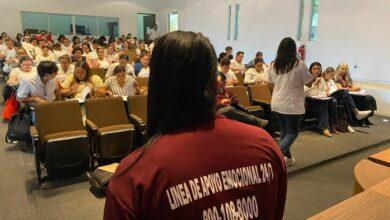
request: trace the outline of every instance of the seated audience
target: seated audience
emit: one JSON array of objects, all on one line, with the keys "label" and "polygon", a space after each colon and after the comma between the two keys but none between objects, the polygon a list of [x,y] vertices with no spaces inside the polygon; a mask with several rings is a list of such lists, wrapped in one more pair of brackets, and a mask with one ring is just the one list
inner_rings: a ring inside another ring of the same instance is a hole
[{"label": "seated audience", "polygon": [[225,87],[226,81],[226,77],[222,72],[217,73],[216,82],[217,86],[216,87],[216,108],[218,113],[222,114],[226,117],[230,119],[242,122],[248,124],[261,127],[265,127],[268,123],[268,121],[256,117],[249,114],[240,106],[238,101],[234,95],[228,91]]},{"label": "seated audience", "polygon": [[233,53],[232,55],[233,51],[233,48],[231,46],[227,46],[225,49],[225,52],[227,56],[229,59],[230,60],[234,59],[233,58]]},{"label": "seated audience", "polygon": [[16,51],[14,47],[13,40],[11,38],[7,38],[4,43],[5,43],[5,46],[1,49],[0,54],[0,59],[4,59],[7,63],[8,60],[11,60],[16,57]]},{"label": "seated audience", "polygon": [[317,127],[321,132],[321,134],[328,137],[332,137],[331,133],[339,134],[336,128],[337,126],[337,100],[333,98],[331,99],[324,99],[321,97],[326,97],[325,92],[325,80],[321,77],[322,71],[322,66],[319,62],[315,62],[310,65],[309,70],[313,76],[312,85],[311,87],[305,87],[305,95],[307,96],[306,101],[306,111],[309,111],[318,108],[318,122]]},{"label": "seated audience", "polygon": [[24,56],[23,56],[19,59],[19,63],[20,67],[17,67],[12,70],[9,75],[9,77],[7,83],[8,86],[17,86],[20,84],[21,80],[27,77],[36,73],[36,69],[33,66],[33,62],[31,58],[26,55]]},{"label": "seated audience", "polygon": [[86,62],[91,66],[89,67],[93,67],[94,65],[94,63],[96,63],[98,58],[96,52],[92,51],[89,42],[88,44],[87,42],[82,44],[83,54],[82,56],[86,57]]},{"label": "seated audience", "polygon": [[251,60],[248,64],[245,65],[246,69],[253,68],[255,64],[255,60],[256,58],[260,58],[263,59],[263,53],[259,51],[255,54],[255,58]]},{"label": "seated audience", "polygon": [[107,50],[105,57],[106,59],[109,63],[110,64],[119,62],[119,56],[115,51],[115,47],[112,45],[108,45]]},{"label": "seated audience", "polygon": [[[31,74],[25,78],[21,80],[20,85],[17,92],[17,97],[19,100],[21,102],[31,106],[35,106],[36,104],[46,102],[50,102],[54,101],[57,93],[55,84],[54,79],[57,73],[58,69],[55,63],[51,61],[41,61],[37,67],[37,73]],[[33,118],[32,119],[35,123],[34,115],[32,113]]]},{"label": "seated audience", "polygon": [[234,73],[230,70],[230,61],[228,57],[226,57],[221,61],[220,66],[221,69],[220,72],[221,73],[226,77],[226,86],[233,86],[238,84],[239,82],[237,78]]},{"label": "seated audience", "polygon": [[236,55],[235,59],[231,60],[231,70],[235,73],[239,74],[244,75],[245,71],[245,66],[243,62],[244,52],[240,51],[238,51]]},{"label": "seated audience", "polygon": [[114,46],[116,47],[114,49],[118,52],[122,50],[123,46],[122,45],[122,38],[118,37],[116,40]]},{"label": "seated audience", "polygon": [[98,68],[104,69],[107,70],[110,64],[106,59],[105,56],[105,49],[101,47],[100,46],[97,50],[97,56],[98,56],[96,65],[94,65]]},{"label": "seated audience", "polygon": [[53,46],[53,54],[55,61],[56,62],[58,63],[60,57],[63,55],[68,54],[64,51],[63,51],[60,43],[54,43]]},{"label": "seated audience", "polygon": [[115,95],[120,96],[126,96],[135,95],[137,92],[137,86],[135,80],[135,78],[131,75],[126,74],[126,70],[123,66],[119,65],[114,68],[113,72],[113,76],[109,77],[105,82],[105,86],[107,90],[107,94],[111,96]]},{"label": "seated audience", "polygon": [[72,39],[72,47],[75,48],[76,46],[81,48],[82,47],[80,39],[78,36],[73,36]]},{"label": "seated audience", "polygon": [[57,64],[59,70],[57,75],[56,78],[57,81],[62,82],[65,80],[66,76],[74,74],[74,68],[75,70],[74,64],[71,63],[71,59],[70,56],[66,55],[62,55],[59,59],[59,64]]},{"label": "seated audience", "polygon": [[264,68],[264,63],[262,58],[256,58],[254,62],[254,67],[247,70],[245,73],[244,83],[247,84],[255,84],[262,83],[260,84],[267,83],[267,72]]},{"label": "seated audience", "polygon": [[83,51],[81,47],[76,46],[76,48],[75,46],[72,50],[72,54],[71,58],[73,64],[74,63],[82,61],[83,57]]},{"label": "seated audience", "polygon": [[135,76],[134,75],[134,68],[129,62],[129,57],[127,55],[123,54],[119,56],[119,63],[117,63],[111,64],[107,71],[105,78],[108,78],[112,76],[113,75],[113,71],[116,66],[120,65],[124,67],[126,71],[126,74]]},{"label": "seated audience", "polygon": [[20,65],[20,58],[24,56],[28,56],[27,51],[23,48],[21,47],[16,50],[16,57],[6,60],[3,68],[3,72],[7,74],[8,74],[15,68],[19,67]]},{"label": "seated audience", "polygon": [[64,38],[62,44],[61,42],[61,47],[62,51],[66,52],[69,56],[70,55],[72,51],[72,47],[68,38]]},{"label": "seated audience", "polygon": [[[349,68],[347,64],[340,64],[336,69],[336,83],[338,83],[344,88],[350,91],[359,91],[362,89],[359,87],[354,85],[350,73]],[[358,109],[365,110],[369,110],[373,112],[369,115],[372,116],[375,110],[377,110],[376,100],[373,96],[365,94],[360,94],[356,95],[352,94],[352,96],[355,102]],[[365,118],[362,122],[368,125],[373,124],[367,119],[369,118]]]},{"label": "seated audience", "polygon": [[54,56],[50,51],[50,49],[48,45],[44,45],[42,48],[42,52],[40,54],[39,53],[35,59],[35,63],[38,65],[41,61],[50,61],[55,62],[56,60]]},{"label": "seated audience", "polygon": [[[343,88],[340,84],[336,84],[333,80],[336,73],[334,69],[332,67],[328,67],[323,74],[323,79],[325,80],[326,84],[325,90],[326,96],[330,96],[336,98],[338,103],[342,105],[347,115],[347,119],[349,124],[353,124],[355,121],[355,117],[358,121],[368,117],[372,115],[372,111],[368,110],[364,111],[360,111],[357,107],[354,100],[347,89]],[[354,132],[353,128],[349,126],[348,129],[350,132]]]},{"label": "seated audience", "polygon": [[67,75],[65,79],[61,84],[60,89],[61,87],[61,95],[68,98],[80,98],[83,91],[86,87],[89,87],[90,97],[104,97],[106,93],[106,90],[102,80],[99,76],[95,75],[91,75],[91,70],[87,62],[83,61],[75,63],[75,67],[74,74]]},{"label": "seated audience", "polygon": [[[280,220],[283,216],[287,187],[287,180],[283,159],[274,140],[263,129],[230,120],[215,114],[215,76],[217,61],[213,47],[208,39],[197,33],[176,31],[161,37],[156,43],[151,61],[150,90],[148,97],[148,112],[147,133],[151,140],[145,147],[139,149],[122,160],[110,182],[106,195],[104,219],[171,219],[212,219],[212,206],[226,204],[235,200],[251,201],[251,207],[259,211],[253,214],[253,219],[271,219]],[[246,184],[238,178],[225,178],[225,173],[243,173],[239,170],[252,170],[259,170],[260,177],[267,173],[265,179]],[[194,190],[198,193],[190,195],[190,182],[194,188],[202,188],[200,183],[205,179],[218,179],[222,176],[220,187],[216,184],[213,190],[206,194],[201,190]],[[179,155],[197,155],[195,156],[177,156]],[[223,189],[222,182],[226,183]]]},{"label": "seated audience", "polygon": [[[150,68],[149,67],[150,56],[149,55],[146,51],[142,53],[140,57],[140,65],[138,69],[136,71],[135,69],[135,74],[139,77],[149,77]],[[138,70],[138,74],[137,72]]]}]

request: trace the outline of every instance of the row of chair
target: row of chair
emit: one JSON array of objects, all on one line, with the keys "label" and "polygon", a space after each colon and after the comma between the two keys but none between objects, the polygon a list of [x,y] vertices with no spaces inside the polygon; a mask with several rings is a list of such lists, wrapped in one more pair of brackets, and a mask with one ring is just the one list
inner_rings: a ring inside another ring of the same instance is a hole
[{"label": "row of chair", "polygon": [[96,163],[100,165],[106,163],[120,160],[131,152],[144,144],[146,132],[147,110],[147,96],[143,95],[139,96],[129,96],[125,106],[122,97],[113,97],[97,99],[87,99],[85,103],[86,120],[84,128],[80,104],[76,101],[65,101],[41,104],[37,105],[35,110],[36,118],[36,126],[31,126],[31,133],[33,141],[36,169],[38,181],[42,183],[42,176],[41,172],[42,168],[46,168],[47,174],[50,178],[56,178],[86,171],[89,168],[93,170]]}]

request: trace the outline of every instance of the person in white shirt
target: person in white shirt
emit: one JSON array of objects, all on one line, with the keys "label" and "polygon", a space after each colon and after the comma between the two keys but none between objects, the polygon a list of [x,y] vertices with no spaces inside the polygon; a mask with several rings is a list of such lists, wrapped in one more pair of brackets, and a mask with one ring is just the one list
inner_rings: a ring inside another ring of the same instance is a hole
[{"label": "person in white shirt", "polygon": [[110,64],[106,59],[105,56],[105,49],[101,47],[100,46],[97,50],[97,55],[98,57],[96,67],[99,68],[104,69],[108,69],[108,68]]},{"label": "person in white shirt", "polygon": [[243,62],[244,52],[240,51],[239,50],[236,54],[236,55],[235,59],[231,60],[231,70],[235,73],[236,73],[244,75],[245,69],[245,64]]},{"label": "person in white shirt", "polygon": [[64,38],[62,43],[61,46],[62,51],[66,52],[69,56],[71,54],[72,50],[72,45],[70,43],[69,39],[65,38]]},{"label": "person in white shirt", "polygon": [[69,75],[74,74],[75,67],[74,64],[71,63],[71,59],[69,55],[65,54],[66,55],[62,55],[59,59],[59,64],[57,64],[59,71],[58,69],[58,73],[55,79],[56,83],[58,80],[61,84],[65,79],[68,74]]},{"label": "person in white shirt", "polygon": [[64,51],[63,51],[60,43],[54,43],[53,46],[53,55],[56,63],[60,62],[59,61],[59,58],[63,55],[68,54]]},{"label": "person in white shirt", "polygon": [[134,67],[130,64],[129,63],[129,57],[125,54],[123,54],[119,56],[119,63],[117,63],[111,64],[107,71],[105,78],[107,79],[108,78],[112,76],[113,76],[113,71],[116,66],[120,65],[125,68],[126,72],[126,74],[135,76],[134,75]]},{"label": "person in white shirt", "polygon": [[27,51],[23,48],[21,47],[16,50],[17,56],[15,58],[9,59],[5,62],[5,64],[3,68],[3,72],[8,74],[9,73],[15,68],[19,67],[20,65],[20,58],[24,56],[28,56]]},{"label": "person in white shirt", "polygon": [[23,56],[19,59],[20,65],[20,67],[15,68],[10,72],[9,77],[7,83],[7,85],[12,86],[17,86],[20,84],[21,80],[35,73],[36,73],[36,68],[33,67],[33,62],[30,57],[29,58],[26,54],[25,56]]},{"label": "person in white shirt", "polygon": [[304,88],[305,83],[310,88],[313,77],[304,62],[298,60],[296,44],[294,40],[288,37],[282,40],[279,45],[276,58],[272,64],[268,76],[268,83],[271,88],[274,88],[271,101],[271,110],[277,113],[281,130],[281,138],[280,147],[286,162],[286,166],[290,166],[294,164],[295,160],[290,151],[290,147],[298,136],[298,133],[300,121],[300,116],[305,113],[304,101],[305,103]]},{"label": "person in white shirt", "polygon": [[112,44],[108,45],[107,50],[105,56],[105,58],[109,63],[110,64],[119,62],[119,55],[115,52],[115,48]]},{"label": "person in white shirt", "polygon": [[245,73],[244,83],[247,84],[267,83],[267,72],[263,67],[264,63],[262,58],[256,58],[254,61],[254,67],[247,70]]},{"label": "person in white shirt", "polygon": [[137,86],[135,80],[135,78],[131,75],[126,74],[126,70],[123,66],[119,65],[114,68],[113,72],[113,76],[109,77],[105,82],[105,86],[107,90],[108,95],[113,96],[126,96],[135,95],[137,91]]},{"label": "person in white shirt", "polygon": [[154,28],[152,28],[147,31],[148,39],[153,40],[154,40],[159,37],[159,33],[157,24],[156,24],[152,27]]},{"label": "person in white shirt", "polygon": [[115,44],[115,48],[114,48],[117,52],[121,51],[123,47],[122,44],[123,39],[118,37],[116,40],[114,46]]},{"label": "person in white shirt", "polygon": [[92,51],[89,43],[83,43],[82,46],[83,52],[83,56],[84,56],[91,61],[95,60],[96,59],[97,59],[97,53]]},{"label": "person in white shirt", "polygon": [[32,54],[34,49],[34,47],[31,43],[31,37],[30,35],[26,35],[23,37],[23,41],[21,43],[22,47],[26,50],[27,54],[31,57],[29,58],[33,58]]},{"label": "person in white shirt", "polygon": [[239,82],[237,78],[233,72],[231,71],[230,66],[231,65],[230,61],[228,57],[226,57],[222,59],[220,63],[220,72],[225,75],[226,79],[226,81],[225,85],[228,86],[233,86],[238,84]]},{"label": "person in white shirt", "polygon": [[51,61],[43,61],[38,65],[36,74],[32,74],[25,78],[21,80],[20,85],[17,92],[17,98],[23,103],[33,106],[38,103],[51,102],[55,100],[56,85],[55,84],[54,79],[57,74],[58,69],[55,63]]},{"label": "person in white shirt", "polygon": [[142,53],[140,59],[141,67],[140,71],[137,76],[140,77],[144,77],[142,78],[149,77],[150,70],[149,66],[150,58],[149,54],[147,52],[143,52],[145,53]]},{"label": "person in white shirt", "polygon": [[37,57],[35,59],[36,64],[39,65],[40,62],[45,61],[50,61],[54,62],[56,61],[54,56],[51,52],[50,54],[50,49],[48,45],[44,45],[42,49],[42,53],[37,55]]},{"label": "person in white shirt", "polygon": [[8,37],[5,41],[5,46],[0,52],[0,59],[5,59],[5,61],[10,60],[16,57],[16,51],[13,44],[13,40],[9,38]]}]

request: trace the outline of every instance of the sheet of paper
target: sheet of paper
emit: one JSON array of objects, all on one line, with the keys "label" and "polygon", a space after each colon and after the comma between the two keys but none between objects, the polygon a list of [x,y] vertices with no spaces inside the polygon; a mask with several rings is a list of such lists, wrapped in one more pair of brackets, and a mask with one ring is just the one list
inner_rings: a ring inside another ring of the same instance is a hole
[{"label": "sheet of paper", "polygon": [[84,102],[88,94],[90,94],[91,91],[90,90],[88,86],[85,86],[82,92],[81,93],[80,98],[82,101],[83,102]]},{"label": "sheet of paper", "polygon": [[359,90],[361,91],[351,91],[348,93],[355,95],[365,95],[366,94],[364,89]]},{"label": "sheet of paper", "polygon": [[120,163],[114,163],[109,165],[98,167],[98,169],[113,173],[114,173],[119,164]]}]

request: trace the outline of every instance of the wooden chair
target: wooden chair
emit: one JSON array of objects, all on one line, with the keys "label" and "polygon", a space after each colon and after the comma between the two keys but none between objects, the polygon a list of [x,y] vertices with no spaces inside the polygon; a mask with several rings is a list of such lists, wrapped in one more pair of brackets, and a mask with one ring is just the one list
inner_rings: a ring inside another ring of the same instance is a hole
[{"label": "wooden chair", "polygon": [[235,73],[235,75],[238,81],[239,81],[238,86],[244,86],[244,75],[239,73]]},{"label": "wooden chair", "polygon": [[129,117],[130,121],[135,127],[136,131],[136,135],[135,148],[141,147],[142,146],[146,143],[147,139],[146,135],[147,115],[147,95],[136,95],[132,96],[127,97],[127,104],[129,113]]},{"label": "wooden chair", "polygon": [[226,87],[226,89],[236,96],[239,102],[239,105],[243,107],[244,109],[248,111],[248,113],[255,116],[260,118],[261,117],[263,112],[263,108],[261,106],[257,105],[252,105],[252,103],[250,101],[249,96],[247,90],[245,86],[236,86],[234,87]]},{"label": "wooden chair", "polygon": [[278,123],[277,115],[273,112],[271,110],[271,102],[272,96],[270,88],[265,84],[256,84],[254,85],[249,85],[248,88],[249,95],[251,100],[252,104],[261,106],[263,108],[264,112],[264,116],[269,122],[269,123],[266,128],[269,132],[272,132],[280,130],[279,121]]},{"label": "wooden chair", "polygon": [[140,90],[141,95],[147,95],[148,88],[149,78],[150,77],[137,77],[136,80],[136,82],[141,91]]},{"label": "wooden chair", "polygon": [[85,172],[89,164],[89,143],[88,134],[83,125],[82,117],[79,103],[76,101],[60,101],[58,102],[39,104],[36,107],[36,127],[32,126],[30,130],[33,140],[34,151],[36,170],[39,183],[42,183],[41,171],[42,167],[46,168],[48,177],[59,177],[66,176],[70,174],[79,174]]},{"label": "wooden chair", "polygon": [[116,160],[117,161],[129,154],[132,150],[135,130],[133,125],[129,123],[124,106],[122,97],[108,97],[110,98],[87,99],[85,103],[86,121],[86,126],[89,133],[92,145],[92,151],[91,151],[94,161],[103,162]]}]

